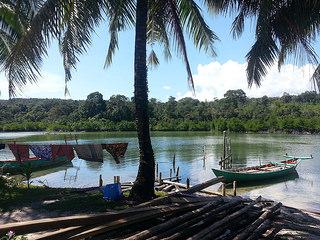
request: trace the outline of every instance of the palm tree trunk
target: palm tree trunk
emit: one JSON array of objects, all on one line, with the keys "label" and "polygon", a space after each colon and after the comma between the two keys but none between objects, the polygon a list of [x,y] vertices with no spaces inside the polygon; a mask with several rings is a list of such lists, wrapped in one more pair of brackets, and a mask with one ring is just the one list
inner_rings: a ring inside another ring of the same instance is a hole
[{"label": "palm tree trunk", "polygon": [[133,198],[139,201],[148,200],[154,197],[155,166],[154,154],[151,143],[149,127],[148,102],[147,66],[146,61],[146,44],[148,4],[146,0],[137,0],[136,13],[135,44],[134,67],[134,92],[135,114],[139,144],[140,160],[139,168],[136,180],[130,194]]}]

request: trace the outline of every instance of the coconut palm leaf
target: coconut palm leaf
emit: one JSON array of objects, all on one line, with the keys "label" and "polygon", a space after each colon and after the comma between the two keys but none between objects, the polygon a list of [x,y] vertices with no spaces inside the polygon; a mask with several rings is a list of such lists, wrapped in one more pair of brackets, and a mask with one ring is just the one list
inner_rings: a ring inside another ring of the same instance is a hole
[{"label": "coconut palm leaf", "polygon": [[119,1],[107,1],[107,11],[106,13],[109,20],[109,27],[110,41],[105,62],[104,67],[107,67],[111,65],[115,52],[118,48],[118,33],[124,30],[128,27],[132,27],[134,25],[135,7],[135,2],[130,0],[123,0]]}]

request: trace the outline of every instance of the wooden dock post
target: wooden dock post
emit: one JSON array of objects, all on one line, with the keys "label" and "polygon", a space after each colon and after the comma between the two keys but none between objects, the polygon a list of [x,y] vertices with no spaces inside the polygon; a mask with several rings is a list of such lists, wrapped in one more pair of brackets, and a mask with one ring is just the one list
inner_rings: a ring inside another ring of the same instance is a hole
[{"label": "wooden dock post", "polygon": [[179,181],[179,169],[180,169],[178,165],[176,173],[176,180]]},{"label": "wooden dock post", "polygon": [[188,177],[186,181],[187,189],[191,188],[190,187],[190,179]]},{"label": "wooden dock post", "polygon": [[176,157],[174,152],[173,161],[173,170],[175,174],[176,171]]},{"label": "wooden dock post", "polygon": [[120,183],[120,176],[116,176],[116,183]]},{"label": "wooden dock post", "polygon": [[120,183],[120,176],[114,176],[114,183]]},{"label": "wooden dock post", "polygon": [[100,173],[99,180],[99,187],[102,187],[103,186],[103,182],[102,175]]},{"label": "wooden dock post", "polygon": [[233,196],[236,196],[237,194],[237,185],[236,187],[237,183],[236,181],[233,181]]},{"label": "wooden dock post", "polygon": [[170,169],[170,175],[169,173],[170,180],[171,182],[172,178],[172,169]]},{"label": "wooden dock post", "polygon": [[159,174],[159,166],[157,162],[156,164],[156,178],[158,178]]},{"label": "wooden dock post", "polygon": [[159,175],[159,183],[161,186],[162,182],[162,172],[160,172]]},{"label": "wooden dock post", "polygon": [[224,183],[222,183],[222,196],[226,196],[226,184]]}]

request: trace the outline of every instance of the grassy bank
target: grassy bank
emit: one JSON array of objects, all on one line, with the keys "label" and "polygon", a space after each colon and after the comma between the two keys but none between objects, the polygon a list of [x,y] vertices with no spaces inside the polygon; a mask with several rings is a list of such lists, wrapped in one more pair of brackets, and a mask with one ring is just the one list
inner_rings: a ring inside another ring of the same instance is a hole
[{"label": "grassy bank", "polygon": [[19,184],[19,185],[9,188],[2,192],[0,196],[0,212],[6,212],[18,210],[26,207],[31,209],[43,211],[50,211],[67,212],[78,213],[99,212],[103,212],[111,209],[116,210],[124,209],[128,207],[127,201],[127,195],[120,201],[115,202],[111,201],[105,201],[101,192],[97,191],[85,192],[75,191],[71,189],[61,190],[63,189],[54,189],[36,186],[32,186],[28,189],[25,184]]}]

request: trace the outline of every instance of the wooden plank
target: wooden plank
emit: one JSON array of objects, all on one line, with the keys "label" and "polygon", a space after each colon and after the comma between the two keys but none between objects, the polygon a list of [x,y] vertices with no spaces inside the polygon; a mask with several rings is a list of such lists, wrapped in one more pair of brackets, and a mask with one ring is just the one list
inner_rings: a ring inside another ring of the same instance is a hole
[{"label": "wooden plank", "polygon": [[68,227],[70,228],[65,228],[52,232],[41,235],[42,236],[31,238],[34,240],[58,240],[67,238],[81,232],[89,228],[87,227]]},{"label": "wooden plank", "polygon": [[89,230],[83,232],[68,238],[66,239],[73,240],[80,240],[88,237],[92,237],[100,234],[105,233],[108,231],[113,230],[124,227],[134,224],[142,222],[162,216],[169,213],[169,214],[176,213],[193,209],[204,205],[204,203],[194,203],[196,204],[183,205],[185,206],[177,207],[169,207],[162,209],[158,209],[151,212],[149,212],[143,213],[138,215],[130,216],[113,221],[104,225],[98,226]]},{"label": "wooden plank", "polygon": [[[183,189],[187,189],[187,185],[182,183],[174,182],[166,180],[164,181],[163,182],[163,183],[168,184],[170,184],[178,187]],[[220,196],[221,196],[221,193],[211,191],[209,190],[203,189],[199,191],[199,192],[211,195]],[[182,189],[181,192],[183,191]]]},{"label": "wooden plank", "polygon": [[270,227],[272,222],[271,221],[270,219],[267,219],[261,223],[254,231],[250,236],[248,236],[247,240],[255,240],[259,239],[261,235],[267,231]]},{"label": "wooden plank", "polygon": [[242,232],[236,236],[233,240],[244,240],[248,238],[250,234],[254,232],[261,224],[269,218],[274,215],[275,211],[279,209],[282,205],[281,203],[277,203],[270,208],[268,209],[255,221]]},{"label": "wooden plank", "polygon": [[168,230],[164,233],[157,236],[152,237],[148,240],[167,239],[165,240],[185,239],[186,234],[191,234],[202,226],[212,221],[212,217],[217,217],[215,216],[220,215],[223,213],[227,214],[227,209],[231,209],[241,203],[241,199],[237,198],[226,203],[227,204],[220,205],[215,208],[212,210],[205,213],[182,224],[174,226],[170,229]]},{"label": "wooden plank", "polygon": [[221,226],[240,216],[241,215],[246,212],[258,202],[261,200],[261,196],[254,201],[250,203],[250,204],[234,213],[228,216],[204,229],[188,239],[189,240],[215,239],[213,238],[216,236],[213,236],[212,232]]},{"label": "wooden plank", "polygon": [[0,235],[5,235],[8,231],[13,230],[16,234],[20,235],[34,232],[38,232],[53,229],[65,228],[69,227],[86,225],[90,224],[94,225],[95,224],[99,224],[102,222],[112,221],[126,216],[138,214],[142,212],[145,212],[160,209],[165,207],[163,206],[152,206],[154,207],[141,208],[143,207],[137,208],[132,208],[120,211],[116,213],[112,212],[113,213],[94,214],[86,215],[80,215],[64,217],[52,218],[41,219],[23,222],[10,223],[2,225],[0,229]]},{"label": "wooden plank", "polygon": [[130,237],[126,238],[128,240],[143,240],[148,238],[160,232],[163,232],[175,226],[187,221],[198,216],[203,213],[210,210],[215,207],[222,202],[222,199],[217,200],[219,201],[211,202],[207,203],[206,205],[202,207],[182,215],[171,219],[163,223],[150,228],[144,231],[138,233]]},{"label": "wooden plank", "polygon": [[214,178],[203,183],[195,185],[191,187],[187,190],[184,192],[189,193],[194,193],[206,188],[213,185],[223,181],[225,179],[222,177],[216,177],[218,178]]}]

